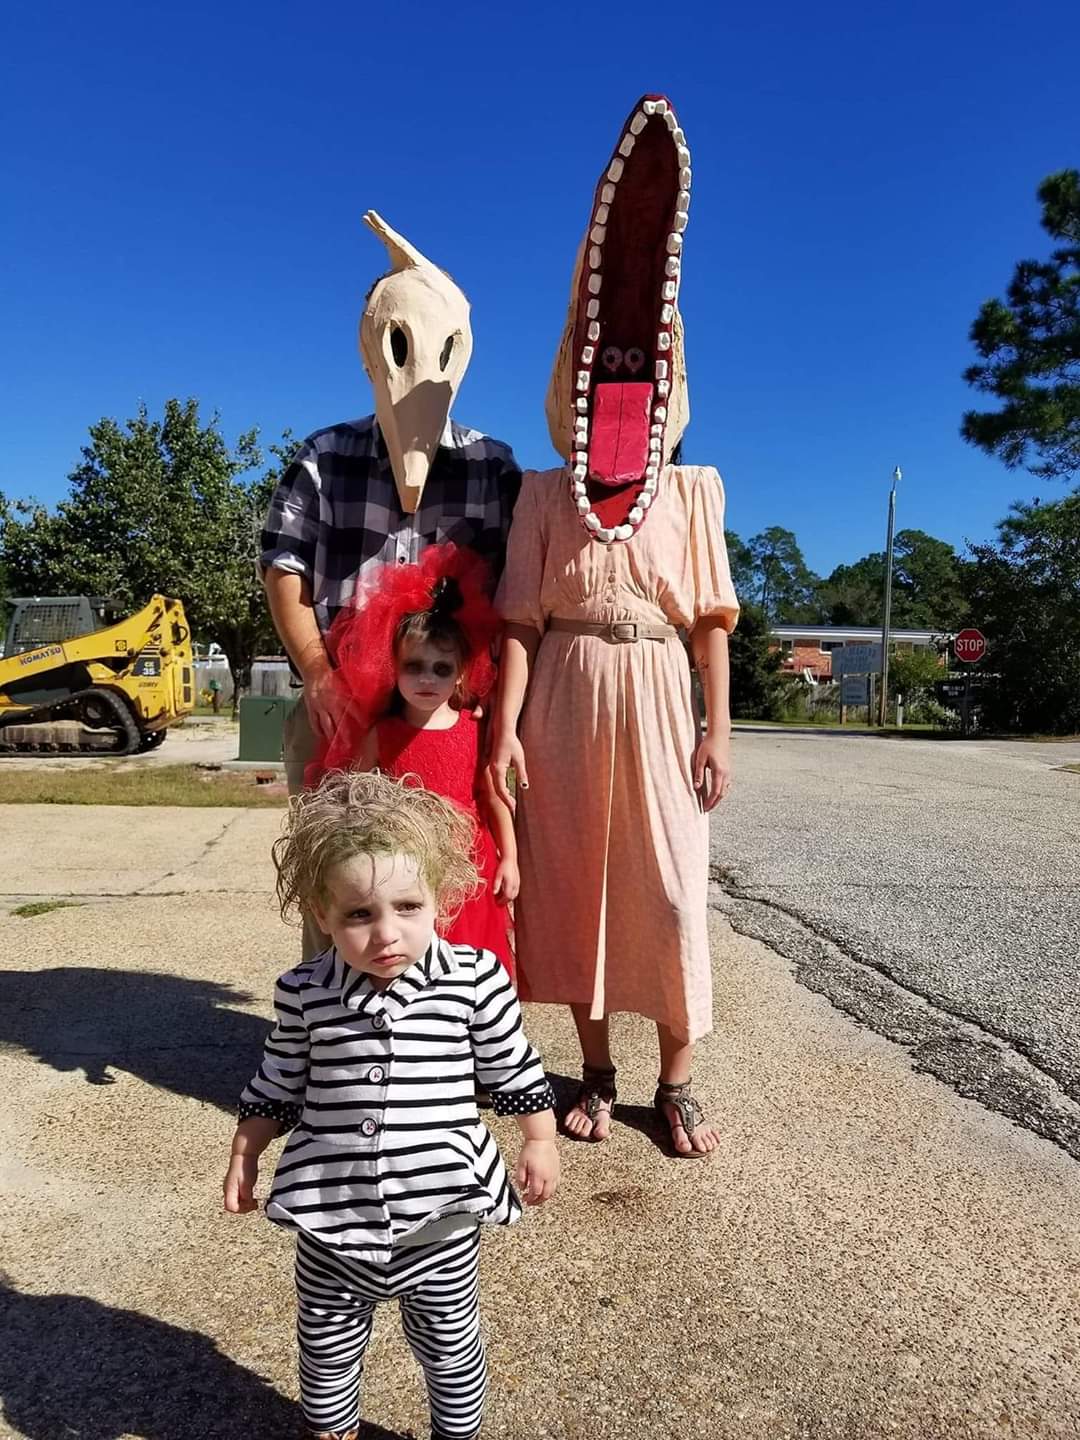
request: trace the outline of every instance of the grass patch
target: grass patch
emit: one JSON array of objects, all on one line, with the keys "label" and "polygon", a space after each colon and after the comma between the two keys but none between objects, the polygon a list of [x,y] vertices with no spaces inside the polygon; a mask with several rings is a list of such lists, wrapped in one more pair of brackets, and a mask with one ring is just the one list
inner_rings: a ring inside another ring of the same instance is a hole
[{"label": "grass patch", "polygon": [[0,777],[0,804],[42,804],[275,808],[286,805],[285,787],[257,785],[254,772],[238,772],[179,765],[147,767],[141,770],[85,769],[28,770],[21,773],[6,765]]},{"label": "grass patch", "polygon": [[63,908],[78,908],[80,902],[61,900],[49,900],[26,903],[13,909],[10,915],[26,918],[30,918],[48,913]]}]

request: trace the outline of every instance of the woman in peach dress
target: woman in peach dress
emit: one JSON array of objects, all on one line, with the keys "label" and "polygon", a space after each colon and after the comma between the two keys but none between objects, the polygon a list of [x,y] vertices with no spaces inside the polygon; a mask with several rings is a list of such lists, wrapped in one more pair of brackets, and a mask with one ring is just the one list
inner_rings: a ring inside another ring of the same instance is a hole
[{"label": "woman in peach dress", "polygon": [[[570,466],[526,475],[514,517],[498,604],[507,626],[491,756],[492,777],[504,790],[509,767],[517,772],[517,820],[521,889],[516,908],[517,961],[522,998],[571,1005],[583,1052],[583,1085],[565,1123],[571,1135],[606,1139],[616,1092],[607,1017],[626,1010],[657,1022],[660,1079],[654,1099],[677,1154],[700,1157],[715,1148],[720,1134],[704,1117],[690,1086],[694,1045],[712,1026],[711,968],[707,928],[708,814],[730,782],[727,638],[739,615],[725,549],[723,488],[715,469],[668,464],[688,417],[681,324],[675,307],[689,175],[682,135],[666,100],[646,96],[628,119],[616,158],[597,190],[592,229],[576,269],[570,316],[549,392],[548,416],[554,442]],[[706,729],[698,736],[683,630],[687,633],[706,696]]]}]

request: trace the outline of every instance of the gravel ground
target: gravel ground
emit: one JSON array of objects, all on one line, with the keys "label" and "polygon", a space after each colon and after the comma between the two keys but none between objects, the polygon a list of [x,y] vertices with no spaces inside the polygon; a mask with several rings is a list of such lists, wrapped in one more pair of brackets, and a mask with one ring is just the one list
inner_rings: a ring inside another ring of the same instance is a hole
[{"label": "gravel ground", "polygon": [[[1080,1437],[1080,1196],[1074,1161],[1050,1144],[912,1067],[910,1050],[882,1038],[794,979],[801,965],[732,930],[713,915],[717,1030],[698,1055],[697,1090],[727,1139],[710,1163],[673,1162],[659,1149],[649,1110],[656,1062],[647,1025],[619,1018],[620,1124],[606,1147],[563,1143],[564,1183],[552,1205],[486,1240],[481,1263],[493,1390],[484,1440],[1001,1440]],[[258,1059],[274,973],[293,962],[298,942],[273,912],[267,851],[281,817],[266,811],[111,810],[0,806],[0,1087],[15,1101],[0,1109],[0,1435],[6,1440],[284,1440],[297,1435],[288,1239],[260,1217],[224,1217],[218,1196],[236,1089]],[[422,1389],[391,1310],[379,1315],[366,1378],[367,1440],[427,1440]],[[533,1006],[526,1022],[563,1094],[576,1064],[571,1029],[560,1011]],[[24,919],[2,913],[16,896],[46,893],[75,874],[81,906]],[[744,791],[753,786],[749,744],[738,741]],[[512,1121],[493,1124],[507,1153],[516,1143]]]},{"label": "gravel ground", "polygon": [[914,1047],[917,1063],[1080,1155],[1080,997],[1076,981],[1080,949],[1080,776],[1060,768],[1080,760],[1078,743],[885,741],[870,737],[744,730],[736,738],[736,787],[714,828],[713,857],[721,904],[737,928],[768,943],[798,962],[800,979],[891,1038]]}]

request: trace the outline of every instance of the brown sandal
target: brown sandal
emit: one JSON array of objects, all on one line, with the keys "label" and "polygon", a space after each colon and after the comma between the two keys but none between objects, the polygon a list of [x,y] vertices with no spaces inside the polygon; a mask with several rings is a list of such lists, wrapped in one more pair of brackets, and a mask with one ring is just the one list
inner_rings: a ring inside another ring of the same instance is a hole
[{"label": "brown sandal", "polygon": [[[601,1110],[606,1107],[610,1114],[618,1095],[615,1083],[616,1071],[614,1067],[605,1068],[582,1065],[582,1081],[571,1109],[580,1109],[590,1121],[594,1123]],[[592,1132],[587,1136],[576,1136],[572,1138],[592,1140]]]},{"label": "brown sandal", "polygon": [[[691,1079],[685,1082],[675,1083],[659,1081],[654,1098],[654,1107],[668,1132],[671,1143],[671,1152],[679,1159],[705,1159],[707,1152],[694,1149],[688,1152],[678,1150],[674,1144],[674,1129],[680,1124],[691,1144],[694,1131],[704,1122],[705,1116],[701,1106],[691,1092]],[[668,1105],[676,1109],[679,1119],[674,1123],[669,1120],[664,1107]]]}]

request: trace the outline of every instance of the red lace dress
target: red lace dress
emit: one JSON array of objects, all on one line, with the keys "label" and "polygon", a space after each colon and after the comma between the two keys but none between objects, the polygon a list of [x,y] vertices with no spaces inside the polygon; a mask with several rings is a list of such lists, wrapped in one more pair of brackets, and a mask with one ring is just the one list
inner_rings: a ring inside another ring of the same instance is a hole
[{"label": "red lace dress", "polygon": [[474,898],[466,902],[455,921],[443,934],[447,940],[493,951],[513,979],[514,966],[510,940],[510,920],[507,908],[498,904],[492,892],[498,859],[494,840],[479,811],[477,798],[480,776],[480,727],[469,713],[461,712],[456,724],[448,730],[419,729],[400,716],[387,716],[376,724],[379,769],[396,779],[414,775],[422,786],[446,798],[471,815],[477,823],[477,850],[473,858],[480,872],[483,888]]}]

